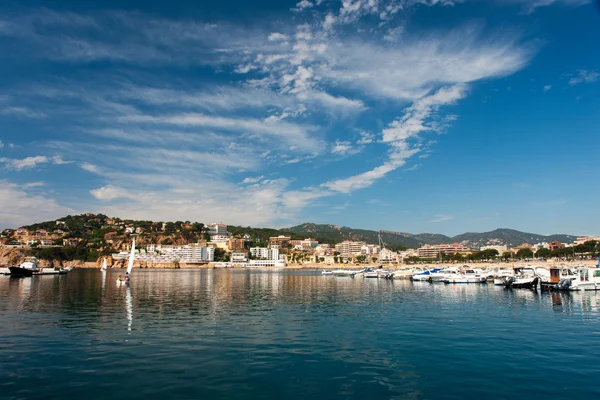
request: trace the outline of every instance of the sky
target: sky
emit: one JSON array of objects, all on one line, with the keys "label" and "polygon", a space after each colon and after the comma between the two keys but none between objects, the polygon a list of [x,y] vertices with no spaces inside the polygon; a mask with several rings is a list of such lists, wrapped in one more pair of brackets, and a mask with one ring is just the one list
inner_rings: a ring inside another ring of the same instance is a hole
[{"label": "sky", "polygon": [[88,211],[131,219],[214,222],[257,227],[288,227],[304,222],[327,223],[366,229],[454,234],[509,228],[538,233],[600,234],[599,186],[600,114],[600,6],[589,0],[283,0],[202,2],[175,0],[169,2],[125,1],[19,1],[0,4],[0,228],[10,228]]}]

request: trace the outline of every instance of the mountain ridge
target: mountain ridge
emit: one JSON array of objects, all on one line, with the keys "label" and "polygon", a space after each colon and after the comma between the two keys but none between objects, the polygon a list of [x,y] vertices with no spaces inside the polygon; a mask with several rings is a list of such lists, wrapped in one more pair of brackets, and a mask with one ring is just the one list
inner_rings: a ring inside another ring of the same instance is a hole
[{"label": "mountain ridge", "polygon": [[300,234],[313,234],[317,236],[325,236],[334,235],[343,240],[358,240],[376,243],[379,232],[387,245],[415,248],[420,247],[425,244],[431,245],[457,242],[472,247],[479,247],[487,245],[504,245],[512,247],[525,243],[532,244],[543,242],[557,241],[566,243],[573,242],[578,236],[566,234],[556,234],[546,235],[523,232],[508,228],[500,228],[487,232],[467,232],[453,236],[426,232],[417,234],[395,231],[384,230],[378,231],[359,229],[330,224],[318,224],[307,222],[283,230]]}]

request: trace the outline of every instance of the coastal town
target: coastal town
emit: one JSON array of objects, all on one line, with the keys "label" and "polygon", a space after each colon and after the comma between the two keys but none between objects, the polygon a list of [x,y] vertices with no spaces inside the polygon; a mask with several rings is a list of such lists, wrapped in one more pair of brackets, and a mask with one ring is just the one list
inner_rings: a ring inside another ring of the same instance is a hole
[{"label": "coastal town", "polygon": [[399,246],[388,246],[379,233],[376,244],[364,240],[320,241],[315,238],[296,234],[267,236],[263,233],[260,237],[250,228],[242,229],[221,223],[204,224],[184,222],[171,222],[127,221],[89,213],[75,217],[70,217],[15,229],[5,229],[0,236],[1,249],[28,251],[38,254],[58,254],[63,260],[86,258],[82,261],[95,262],[102,257],[109,257],[114,264],[128,259],[132,237],[137,237],[136,262],[142,267],[287,267],[309,266],[324,267],[343,264],[350,265],[380,264],[389,266],[423,262],[459,263],[464,262],[531,260],[579,260],[594,258],[600,237],[578,237],[570,243],[551,241],[510,246],[495,238],[476,248],[465,243],[424,244],[417,248],[403,248]]}]

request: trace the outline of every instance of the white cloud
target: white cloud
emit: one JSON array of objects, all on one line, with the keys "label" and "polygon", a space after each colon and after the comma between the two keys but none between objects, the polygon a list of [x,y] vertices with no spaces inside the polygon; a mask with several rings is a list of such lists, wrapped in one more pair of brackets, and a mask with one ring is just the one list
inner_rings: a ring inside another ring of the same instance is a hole
[{"label": "white cloud", "polygon": [[43,113],[37,112],[25,107],[5,107],[0,110],[0,115],[11,115],[16,116],[36,119],[43,118],[47,117],[47,115]]},{"label": "white cloud", "polygon": [[295,8],[291,9],[294,11],[302,11],[313,7],[314,6],[312,2],[308,0],[302,0],[297,3]]},{"label": "white cloud", "polygon": [[546,92],[552,89],[552,85],[545,85],[543,89],[544,91],[545,92]]},{"label": "white cloud", "polygon": [[128,115],[120,117],[123,122],[134,122],[183,126],[191,127],[196,126],[221,129],[228,131],[245,131],[245,136],[263,140],[270,138],[278,138],[284,143],[297,146],[300,149],[311,151],[315,150],[319,148],[319,143],[310,136],[310,131],[316,129],[313,127],[290,123],[284,121],[271,119],[260,120],[251,118],[238,118],[213,116],[197,113],[183,113],[162,116],[144,115]]},{"label": "white cloud", "polygon": [[373,134],[368,132],[361,132],[360,137],[360,138],[357,142],[358,145],[364,145],[373,143],[375,141],[376,135]]},{"label": "white cloud", "polygon": [[570,79],[569,82],[570,85],[573,86],[583,83],[592,83],[597,81],[600,76],[598,72],[594,71],[590,71],[581,69],[577,71],[576,76]]},{"label": "white cloud", "polygon": [[333,145],[331,151],[332,154],[343,155],[350,153],[353,149],[351,142],[347,141],[343,141],[337,140]]},{"label": "white cloud", "polygon": [[30,195],[20,186],[5,180],[0,182],[0,228],[16,228],[20,226],[46,220],[51,220],[65,215],[74,213],[72,209],[60,205],[53,199],[37,195]]},{"label": "white cloud", "polygon": [[116,199],[123,198],[135,199],[136,196],[130,192],[124,189],[110,185],[105,186],[91,191],[90,192],[93,196],[99,200],[106,201],[111,201]]},{"label": "white cloud", "polygon": [[242,183],[247,184],[252,184],[257,183],[264,179],[264,177],[262,174],[261,176],[255,177],[248,177],[243,180]]},{"label": "white cloud", "polygon": [[96,174],[100,174],[102,173],[101,169],[97,166],[89,163],[87,162],[85,162],[80,164],[80,168],[88,172],[94,173]]},{"label": "white cloud", "polygon": [[284,42],[288,39],[286,35],[283,34],[278,32],[274,32],[274,33],[269,34],[268,39],[270,41],[280,41]]},{"label": "white cloud", "polygon": [[[77,166],[104,179],[90,194],[105,203],[101,212],[130,218],[193,219],[219,219],[235,223],[263,225],[292,218],[304,207],[322,198],[366,188],[404,165],[412,157],[429,151],[430,144],[423,144],[423,135],[438,131],[455,118],[439,115],[441,106],[451,105],[466,95],[467,85],[478,80],[508,75],[526,65],[533,52],[508,31],[489,38],[481,27],[470,25],[460,29],[440,30],[432,33],[408,32],[402,27],[388,27],[390,17],[403,8],[418,5],[453,5],[453,0],[400,0],[387,3],[371,0],[344,0],[337,10],[327,5],[327,14],[318,16],[320,2],[299,1],[297,8],[310,8],[311,21],[295,27],[280,23],[257,28],[152,18],[135,13],[111,12],[82,15],[41,11],[37,18],[18,15],[8,21],[3,34],[30,45],[32,56],[77,63],[111,60],[121,64],[165,65],[208,65],[237,82],[227,85],[196,82],[178,77],[127,72],[78,81],[51,82],[44,88],[25,88],[22,92],[48,106],[41,109],[50,118],[67,120],[87,140],[51,142],[72,160],[87,160]],[[367,145],[387,147],[379,164],[364,172],[290,189],[295,177],[275,178],[284,172],[272,167],[315,160],[329,149],[333,154],[350,155]],[[384,28],[342,30],[342,26],[366,15],[379,16],[387,22]],[[359,132],[367,126],[384,126],[377,134],[363,132],[359,138],[339,138],[339,132]],[[404,114],[390,121],[388,112],[404,108]],[[55,156],[51,159],[56,165],[66,161]],[[240,182],[240,170],[250,175]],[[109,34],[85,35],[90,31]]]},{"label": "white cloud", "polygon": [[74,162],[71,161],[67,161],[62,158],[62,155],[56,155],[51,158],[52,163],[58,165],[70,164]]},{"label": "white cloud", "polygon": [[23,159],[16,159],[0,158],[0,163],[4,163],[7,169],[19,171],[25,169],[30,169],[35,167],[40,164],[48,163],[49,159],[44,156],[34,156],[30,157],[27,157]]},{"label": "white cloud", "polygon": [[501,0],[507,3],[523,3],[525,6],[524,11],[528,14],[532,13],[539,8],[553,5],[576,6],[580,6],[588,4],[592,1],[590,0]]},{"label": "white cloud", "polygon": [[436,215],[435,218],[429,221],[431,223],[439,223],[453,220],[454,218],[453,216],[447,215]]},{"label": "white cloud", "polygon": [[21,185],[21,188],[25,189],[29,189],[34,188],[43,187],[47,185],[45,182],[37,181],[39,182],[32,182],[25,184]]}]

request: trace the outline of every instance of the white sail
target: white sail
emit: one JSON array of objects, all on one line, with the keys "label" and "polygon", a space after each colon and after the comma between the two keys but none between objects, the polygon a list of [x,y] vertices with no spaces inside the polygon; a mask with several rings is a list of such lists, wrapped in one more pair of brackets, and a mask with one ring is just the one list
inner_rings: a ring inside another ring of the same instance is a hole
[{"label": "white sail", "polygon": [[130,275],[132,271],[135,257],[135,238],[134,236],[132,243],[131,249],[131,253],[129,259],[127,270],[127,274]]},{"label": "white sail", "polygon": [[106,271],[107,269],[107,261],[105,256],[103,262],[101,269],[102,271]]}]

